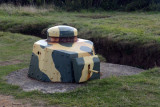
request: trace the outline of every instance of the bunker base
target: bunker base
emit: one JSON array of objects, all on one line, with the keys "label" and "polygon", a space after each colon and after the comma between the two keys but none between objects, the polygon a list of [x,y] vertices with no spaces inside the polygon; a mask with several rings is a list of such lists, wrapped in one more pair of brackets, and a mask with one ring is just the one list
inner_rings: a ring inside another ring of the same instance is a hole
[{"label": "bunker base", "polygon": [[[6,77],[8,83],[13,85],[17,85],[21,87],[24,91],[32,91],[36,90],[40,91],[44,93],[49,93],[62,92],[66,92],[71,91],[84,86],[88,84],[86,83],[88,82],[79,84],[73,83],[60,83],[46,82],[42,82],[35,79],[30,78],[27,76],[28,70],[28,68],[23,69],[19,70],[18,70],[11,73],[7,76]],[[106,63],[101,63],[101,79],[113,76],[133,75],[144,71],[145,70],[141,69],[133,67],[122,65]]]}]

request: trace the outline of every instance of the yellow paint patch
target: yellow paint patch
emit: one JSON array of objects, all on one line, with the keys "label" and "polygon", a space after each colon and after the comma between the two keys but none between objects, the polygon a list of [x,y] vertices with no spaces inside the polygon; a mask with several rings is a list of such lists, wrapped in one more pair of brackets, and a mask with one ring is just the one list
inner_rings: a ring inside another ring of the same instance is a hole
[{"label": "yellow paint patch", "polygon": [[93,69],[94,65],[93,58],[95,57],[99,57],[96,55],[92,56],[83,57],[85,63],[84,67],[82,71],[81,77],[79,81],[80,82],[84,82],[88,80],[90,76],[91,77],[92,76],[93,72],[89,72],[88,68],[89,70],[88,66],[90,65],[90,69]]},{"label": "yellow paint patch", "polygon": [[60,77],[61,78],[60,72],[55,68],[55,65],[53,61],[52,54],[53,50],[51,50],[47,48],[43,51],[45,51],[45,56],[44,61],[43,65],[44,63],[43,71],[49,78],[52,82],[60,82],[61,81]]},{"label": "yellow paint patch", "polygon": [[58,26],[54,26],[56,27],[52,27],[47,30],[48,33],[50,37],[59,37],[60,36],[60,32]]},{"label": "yellow paint patch", "polygon": [[76,30],[74,27],[74,36],[77,36],[78,34],[77,28]]},{"label": "yellow paint patch", "polygon": [[[53,43],[49,44],[50,46],[43,49],[40,45],[45,46],[49,45],[48,44],[46,40],[41,40],[36,42],[33,47],[33,53],[38,56],[39,62],[39,68],[42,72],[46,74],[52,82],[61,82],[61,77],[60,73],[56,68],[54,62],[53,63],[52,52],[55,50],[64,50],[66,51],[78,53],[78,57],[84,57],[85,64],[84,68],[82,72],[82,76],[81,77],[80,82],[83,82],[88,80],[87,77],[91,77],[93,73],[92,71],[88,76],[88,66],[90,63],[90,69],[93,69],[94,64],[93,59],[93,57],[97,57],[95,56],[91,56],[91,54],[89,54],[89,53],[82,50],[80,50],[81,45],[82,46],[86,46],[92,49],[95,49],[92,47],[94,46],[85,42],[87,40],[79,39],[78,40],[78,41],[73,43],[71,47],[64,46],[58,43]],[[95,55],[94,52],[93,55]],[[66,44],[67,46],[67,43]]]},{"label": "yellow paint patch", "polygon": [[33,53],[38,56],[39,62],[39,68],[41,71],[42,72],[46,74],[52,82],[58,82],[62,81],[60,80],[61,76],[60,73],[55,67],[54,63],[52,59],[52,51],[54,50],[46,49],[48,48],[42,49],[39,44],[34,44],[33,49]]},{"label": "yellow paint patch", "polygon": [[[91,56],[91,54],[88,54],[90,53],[84,51],[79,48],[82,46],[86,46],[92,49],[93,49],[93,45],[87,43],[80,39],[79,41],[73,43],[71,47],[64,46],[58,43],[52,43],[52,46],[48,47],[49,49],[54,50],[66,50],[66,51],[78,53],[78,57],[89,56]],[[67,43],[66,44],[67,46]],[[93,54],[94,56],[94,53]]]}]

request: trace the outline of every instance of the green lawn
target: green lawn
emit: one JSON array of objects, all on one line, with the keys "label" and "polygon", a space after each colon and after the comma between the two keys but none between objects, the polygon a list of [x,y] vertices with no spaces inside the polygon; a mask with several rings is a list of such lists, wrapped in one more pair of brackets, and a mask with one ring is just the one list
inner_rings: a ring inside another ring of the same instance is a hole
[{"label": "green lawn", "polygon": [[[41,38],[30,36],[32,34],[37,36],[44,32],[47,27],[53,26],[61,24],[65,24],[73,26],[78,28],[79,33],[79,37],[86,38],[100,38],[107,37],[112,40],[119,42],[126,42],[138,44],[143,45],[157,44],[158,48],[160,44],[160,13],[152,12],[144,13],[146,12],[134,12],[130,13],[126,12],[95,12],[93,13],[84,11],[82,12],[72,12],[56,11],[48,9],[48,10],[21,10],[16,10],[16,8],[9,8],[5,9],[0,6],[0,62],[14,60],[21,60],[22,62],[14,65],[0,66],[0,94],[12,95],[16,98],[25,99],[29,99],[33,101],[38,100],[44,100],[47,105],[79,106],[85,107],[89,106],[93,107],[94,106],[134,106],[160,106],[160,69],[156,68],[150,69],[140,74],[131,76],[112,77],[100,80],[93,81],[87,82],[88,85],[71,92],[64,93],[44,94],[40,92],[36,91],[29,92],[25,92],[17,86],[10,85],[6,83],[4,77],[11,72],[16,70],[28,67],[31,55],[32,47],[34,42]],[[101,55],[101,59],[106,60],[102,57]],[[16,33],[9,33],[11,32],[18,32]],[[30,34],[30,35],[23,35],[25,34]]]},{"label": "green lawn", "polygon": [[15,96],[15,98],[22,99],[29,99],[33,102],[36,100],[42,100],[46,102],[46,105],[52,105],[75,106],[92,106],[90,107],[97,106],[134,106],[159,106],[160,104],[160,70],[159,68],[155,68],[144,72],[138,75],[128,76],[116,77],[112,77],[100,80],[90,81],[87,86],[83,87],[71,92],[64,93],[44,94],[40,92],[36,91],[29,92],[25,92],[17,86],[13,86],[6,83],[4,78],[7,74],[11,72],[19,69],[28,67],[29,65],[30,56],[31,56],[32,45],[35,41],[39,39],[40,38],[30,36],[28,35],[16,34],[4,32],[0,32],[0,49],[1,47],[0,54],[0,60],[3,61],[17,59],[23,60],[23,62],[19,64],[13,65],[4,66],[0,66],[0,94],[11,95]]},{"label": "green lawn", "polygon": [[50,10],[46,11],[38,11],[32,12],[16,10],[8,10],[10,11],[5,10],[5,11],[0,8],[0,30],[3,31],[19,32],[27,34],[40,35],[42,30],[45,28],[52,26],[61,24],[65,24],[73,26],[79,29],[79,37],[88,38],[98,37],[100,38],[104,37],[108,37],[114,40],[121,41],[125,41],[134,42],[142,44],[148,43],[149,42],[160,43],[160,13],[152,12],[130,12],[132,13],[124,12],[93,12],[95,13],[87,12],[75,12],[53,11]]}]

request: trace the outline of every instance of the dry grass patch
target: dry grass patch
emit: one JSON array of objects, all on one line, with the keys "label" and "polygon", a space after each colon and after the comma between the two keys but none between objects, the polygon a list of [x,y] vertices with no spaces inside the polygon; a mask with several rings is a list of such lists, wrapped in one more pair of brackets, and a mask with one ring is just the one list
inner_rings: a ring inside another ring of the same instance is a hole
[{"label": "dry grass patch", "polygon": [[0,6],[0,10],[4,11],[10,14],[20,13],[20,14],[24,13],[22,14],[27,14],[28,12],[28,15],[31,14],[44,13],[50,11],[54,11],[54,9],[55,11],[54,6],[39,7],[32,5],[27,6],[23,6],[19,5],[20,6],[15,6],[11,4],[1,4]]}]

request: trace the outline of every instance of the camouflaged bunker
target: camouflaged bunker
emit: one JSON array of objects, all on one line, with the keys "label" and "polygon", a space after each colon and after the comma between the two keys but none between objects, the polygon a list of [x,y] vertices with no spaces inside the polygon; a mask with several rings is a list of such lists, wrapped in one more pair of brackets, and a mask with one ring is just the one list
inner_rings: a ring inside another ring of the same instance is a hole
[{"label": "camouflaged bunker", "polygon": [[75,28],[68,26],[61,25],[59,26],[52,27],[47,30],[48,35],[47,39],[41,40],[38,41],[34,43],[32,55],[29,69],[28,76],[35,79],[46,82],[74,82],[78,83],[88,81],[86,80],[99,79],[100,77],[100,62],[98,57],[95,53],[93,44],[94,43],[89,40],[88,40],[77,38],[78,33],[76,28]]}]

